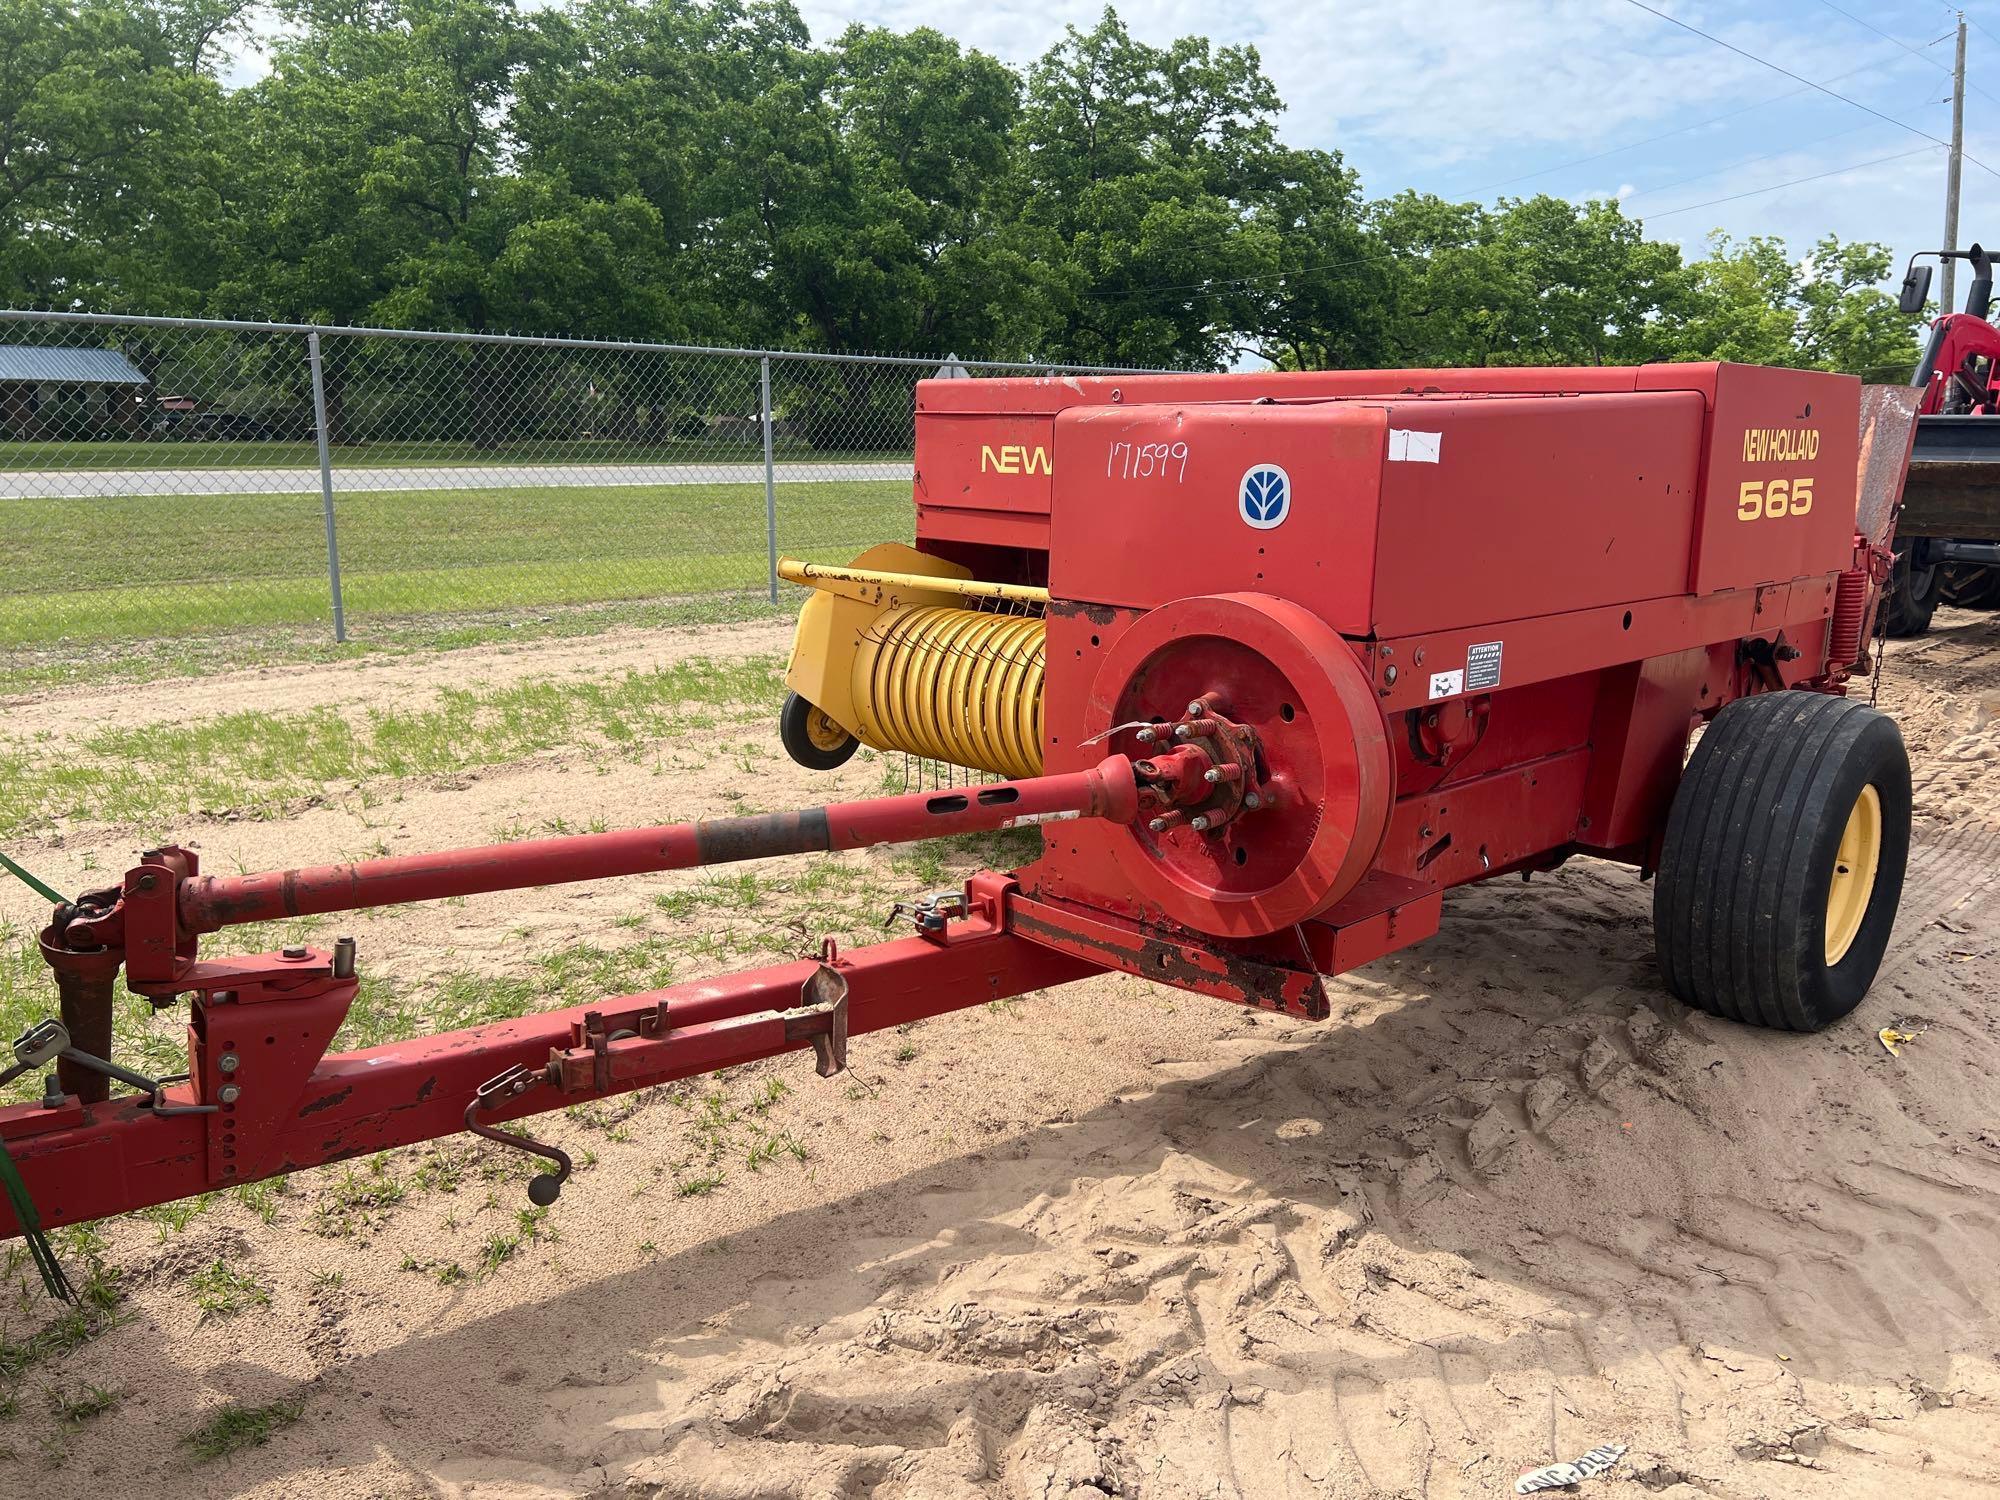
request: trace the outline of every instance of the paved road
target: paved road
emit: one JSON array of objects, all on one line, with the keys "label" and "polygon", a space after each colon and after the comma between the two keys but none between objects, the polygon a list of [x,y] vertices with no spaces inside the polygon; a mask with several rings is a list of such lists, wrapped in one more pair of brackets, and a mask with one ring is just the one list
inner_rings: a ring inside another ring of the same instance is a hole
[{"label": "paved road", "polygon": [[[671,464],[341,468],[336,464],[333,475],[336,492],[627,486],[676,486],[724,483],[761,485],[765,474],[761,464]],[[317,468],[256,468],[252,469],[41,470],[0,472],[0,500],[27,498],[95,499],[161,495],[318,494],[321,487]],[[914,466],[907,462],[785,463],[775,465],[775,479],[781,483],[846,480],[911,480]]]}]

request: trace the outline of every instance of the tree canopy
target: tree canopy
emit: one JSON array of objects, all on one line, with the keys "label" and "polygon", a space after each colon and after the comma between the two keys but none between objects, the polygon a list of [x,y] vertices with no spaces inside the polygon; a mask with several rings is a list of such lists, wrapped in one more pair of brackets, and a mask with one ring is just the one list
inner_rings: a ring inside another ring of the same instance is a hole
[{"label": "tree canopy", "polygon": [[1482,206],[1407,191],[1371,201],[1338,152],[1288,147],[1277,133],[1281,102],[1254,49],[1187,37],[1160,48],[1135,38],[1112,9],[1017,71],[936,31],[856,26],[816,44],[789,0],[577,0],[534,10],[510,0],[283,0],[261,43],[270,70],[244,88],[223,85],[227,46],[251,24],[247,0],[0,0],[0,301],[10,305],[1139,364],[1219,366],[1254,353],[1294,367],[1737,359],[1882,373],[1914,359],[1913,324],[1876,285],[1888,268],[1884,246],[1825,239],[1799,255],[1774,238],[1716,239],[1694,260],[1607,201],[1531,197]]}]

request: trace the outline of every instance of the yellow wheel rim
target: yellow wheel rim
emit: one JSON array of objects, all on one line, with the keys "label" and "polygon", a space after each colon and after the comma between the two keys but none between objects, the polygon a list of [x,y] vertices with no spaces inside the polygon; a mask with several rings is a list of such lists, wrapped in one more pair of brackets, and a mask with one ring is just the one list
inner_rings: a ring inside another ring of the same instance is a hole
[{"label": "yellow wheel rim", "polygon": [[842,748],[850,738],[848,731],[824,711],[815,706],[807,714],[805,727],[808,740],[815,749],[825,752],[831,752]]},{"label": "yellow wheel rim", "polygon": [[1839,845],[1827,897],[1825,932],[1825,962],[1830,966],[1843,959],[1858,934],[1869,905],[1879,867],[1882,836],[1881,802],[1875,787],[1865,786],[1849,814]]}]

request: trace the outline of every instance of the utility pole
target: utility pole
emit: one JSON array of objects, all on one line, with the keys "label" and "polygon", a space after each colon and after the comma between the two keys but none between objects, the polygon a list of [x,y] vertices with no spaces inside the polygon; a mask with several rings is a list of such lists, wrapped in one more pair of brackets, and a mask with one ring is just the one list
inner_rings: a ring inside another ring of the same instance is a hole
[{"label": "utility pole", "polygon": [[[1957,250],[1961,169],[1966,41],[1966,25],[1964,12],[1957,13],[1956,49],[1953,79],[1951,144],[1947,172],[1944,236],[1944,246],[1947,251]],[[1954,261],[1947,257],[1942,260],[1942,282],[1940,312],[1947,314],[1955,310],[1954,289]]]}]

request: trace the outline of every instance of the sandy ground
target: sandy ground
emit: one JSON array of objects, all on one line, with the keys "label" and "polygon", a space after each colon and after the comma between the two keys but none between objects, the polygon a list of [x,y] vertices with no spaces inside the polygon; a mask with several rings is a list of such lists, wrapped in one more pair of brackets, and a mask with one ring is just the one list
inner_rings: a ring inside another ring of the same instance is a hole
[{"label": "sandy ground", "polygon": [[[480,1248],[518,1225],[520,1178],[459,1143],[392,1154],[378,1171],[411,1186],[348,1233],[323,1232],[342,1168],[298,1175],[269,1222],[229,1200],[179,1226],[132,1218],[105,1226],[131,1320],[21,1383],[20,1414],[0,1422],[0,1493],[382,1497],[1494,1496],[1523,1469],[1614,1441],[1631,1452],[1587,1490],[1738,1497],[1967,1496],[2000,1490],[2000,748],[2000,618],[1942,611],[1932,635],[1892,649],[1880,701],[1903,721],[1916,764],[1920,818],[1902,919],[1878,985],[1858,1015],[1819,1038],[1769,1035],[1692,1015],[1664,997],[1651,971],[1648,889],[1626,871],[1578,862],[1552,877],[1459,892],[1436,939],[1339,980],[1331,1023],[1295,1024],[1114,977],[856,1042],[852,1078],[819,1081],[798,1057],[730,1077],[710,1100],[666,1090],[548,1125],[548,1137],[595,1156],[547,1218],[489,1269]],[[763,725],[769,755],[664,783],[642,764],[563,754],[273,823],[77,830],[16,851],[37,872],[77,886],[153,834],[198,839],[210,860],[267,866],[385,841],[393,850],[474,838],[521,816],[629,822],[709,812],[748,789],[762,807],[874,790],[879,765],[812,779],[788,766]],[[5,732],[58,734],[232,707],[420,699],[443,682],[617,670],[682,654],[758,654],[779,644],[767,627],[721,627],[12,702]],[[687,877],[663,877],[356,918],[363,961],[408,977],[466,968],[518,975],[555,946],[679,934],[650,899]],[[295,1396],[304,1413],[263,1445],[202,1465],[179,1440],[219,1404]],[[752,911],[702,913],[700,931],[750,956],[797,951],[783,892]],[[268,1289],[269,1305],[204,1316],[188,1278],[219,1258]],[[730,1123],[725,1182],[702,1196],[675,1195],[707,1114]],[[64,1434],[37,1393],[87,1381],[120,1391],[115,1408]],[[779,1131],[807,1149],[749,1171],[743,1148]],[[1874,1039],[1889,1024],[1920,1034],[1898,1058]],[[879,905],[906,893],[883,864]]]}]

